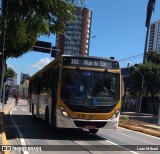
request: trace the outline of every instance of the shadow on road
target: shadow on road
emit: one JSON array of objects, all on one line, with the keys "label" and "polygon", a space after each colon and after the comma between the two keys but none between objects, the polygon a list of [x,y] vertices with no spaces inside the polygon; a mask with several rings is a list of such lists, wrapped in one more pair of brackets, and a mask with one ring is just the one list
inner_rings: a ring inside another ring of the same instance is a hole
[{"label": "shadow on road", "polygon": [[7,139],[9,140],[12,139],[19,138],[19,135],[16,129],[16,128],[12,122],[11,117],[15,121],[16,125],[20,130],[23,136],[23,138],[28,139],[38,139],[43,140],[47,139],[52,140],[106,140],[106,139],[89,133],[88,131],[76,129],[58,129],[54,128],[51,126],[47,127],[47,125],[44,121],[34,117],[31,115],[15,115],[9,116],[11,115],[5,115],[4,117],[4,121]]}]

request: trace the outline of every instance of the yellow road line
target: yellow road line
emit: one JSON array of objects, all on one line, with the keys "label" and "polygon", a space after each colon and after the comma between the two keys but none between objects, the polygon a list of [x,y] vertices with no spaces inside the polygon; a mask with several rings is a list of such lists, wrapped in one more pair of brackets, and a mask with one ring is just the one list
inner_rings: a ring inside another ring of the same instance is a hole
[{"label": "yellow road line", "polygon": [[3,109],[4,114],[8,114],[10,110],[14,105],[14,103],[12,103],[8,105],[7,108]]},{"label": "yellow road line", "polygon": [[[10,110],[14,105],[13,103],[10,104],[6,107],[8,108],[3,109],[3,110],[0,114],[0,128],[2,136],[2,146],[7,146],[8,144],[7,145],[7,140],[4,126],[3,119],[4,114],[8,114]],[[9,154],[9,151],[3,151],[4,154]]]}]

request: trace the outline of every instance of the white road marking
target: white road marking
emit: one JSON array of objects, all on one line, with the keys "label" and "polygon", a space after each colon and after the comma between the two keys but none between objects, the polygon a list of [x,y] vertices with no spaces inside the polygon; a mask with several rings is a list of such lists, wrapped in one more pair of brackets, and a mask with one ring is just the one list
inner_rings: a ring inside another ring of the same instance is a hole
[{"label": "white road marking", "polygon": [[12,108],[12,110],[17,111],[17,108]]},{"label": "white road marking", "polygon": [[107,142],[109,142],[109,143],[117,146],[130,152],[134,154],[140,154],[134,151],[130,151],[130,150],[119,145],[115,143],[108,140],[104,140]]},{"label": "white road marking", "polygon": [[[10,114],[12,122],[17,130],[20,138],[20,141],[21,145],[26,145],[25,141],[21,132],[19,128],[16,124],[12,116],[12,110],[10,110]],[[25,154],[29,154],[28,151],[21,151]]]},{"label": "white road marking", "polygon": [[21,110],[26,112],[27,110],[23,108],[20,108]]},{"label": "white road marking", "polygon": [[145,137],[146,136],[158,139],[160,140],[160,138],[158,138],[158,137],[147,134],[133,130],[128,129],[120,127],[122,129],[128,130],[129,131],[133,131],[137,133],[142,135],[142,133]]}]

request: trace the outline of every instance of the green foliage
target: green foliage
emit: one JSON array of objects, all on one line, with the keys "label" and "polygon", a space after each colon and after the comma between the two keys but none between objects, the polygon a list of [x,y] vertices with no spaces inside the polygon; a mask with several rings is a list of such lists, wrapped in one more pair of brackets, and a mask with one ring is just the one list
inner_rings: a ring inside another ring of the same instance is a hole
[{"label": "green foliage", "polygon": [[150,51],[146,53],[147,62],[155,63],[156,64],[160,64],[160,56],[158,51]]},{"label": "green foliage", "polygon": [[120,120],[127,121],[129,120],[129,117],[125,116],[120,116]]},{"label": "green foliage", "polygon": [[[143,74],[144,78],[145,81],[144,86],[146,90],[146,95],[151,95],[152,99],[152,103],[154,112],[156,115],[156,111],[154,97],[160,93],[160,54],[158,52],[154,51],[151,51],[146,54],[146,62],[144,64],[140,64],[135,66],[137,69],[132,68],[132,76],[135,82],[135,86],[133,92],[135,93],[139,93],[140,95],[142,84],[142,75],[141,77],[140,73]],[[137,70],[138,68],[138,72]]]},{"label": "green foliage", "polygon": [[5,72],[5,77],[8,78],[14,78],[16,75],[15,71],[11,68],[7,68]]},{"label": "green foliage", "polygon": [[138,71],[132,67],[132,76],[135,82],[135,85],[134,90],[140,92],[142,84],[142,77],[139,72],[141,72],[144,76],[145,84],[144,82],[144,87],[148,88],[147,89],[147,94],[151,94],[152,96],[153,97],[160,92],[160,55],[159,53],[155,51],[152,51],[147,53],[147,61],[143,64],[135,65],[138,70]]},{"label": "green foliage", "polygon": [[37,39],[40,35],[44,35],[48,36],[51,34],[57,34],[61,33],[65,30],[66,22],[67,21],[69,20],[74,21],[75,19],[75,14],[74,16],[75,9],[74,0],[70,1],[71,0],[5,0],[4,3],[5,14],[4,15],[7,22],[6,27],[6,33],[5,58],[12,57],[18,57],[27,52],[34,46],[37,40]]}]

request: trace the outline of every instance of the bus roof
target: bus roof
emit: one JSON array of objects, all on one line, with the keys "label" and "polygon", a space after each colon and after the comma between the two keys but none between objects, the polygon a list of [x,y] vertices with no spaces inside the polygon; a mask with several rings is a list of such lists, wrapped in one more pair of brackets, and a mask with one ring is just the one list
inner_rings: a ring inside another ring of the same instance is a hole
[{"label": "bus roof", "polygon": [[[100,65],[100,60],[103,64],[103,62],[107,62],[111,63],[112,62],[117,64],[116,68],[119,69],[119,62],[115,60],[107,58],[97,57],[91,56],[73,55],[60,55],[60,56],[56,58],[47,65],[40,70],[32,76],[32,78],[36,77],[38,75],[51,66],[59,62],[63,63],[65,65],[79,66],[92,67],[98,67],[99,69]],[[80,61],[78,62],[80,63],[76,64],[76,60]],[[86,65],[83,64],[86,62]],[[106,67],[102,67],[100,68],[104,68]],[[93,65],[94,64],[96,65]]]}]

